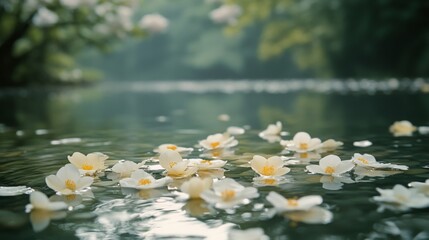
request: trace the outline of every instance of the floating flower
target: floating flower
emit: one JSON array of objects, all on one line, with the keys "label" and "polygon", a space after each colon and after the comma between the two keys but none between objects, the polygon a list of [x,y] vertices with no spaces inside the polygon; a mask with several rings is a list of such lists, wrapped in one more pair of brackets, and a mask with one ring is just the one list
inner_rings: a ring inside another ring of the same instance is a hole
[{"label": "floating flower", "polygon": [[48,187],[61,194],[66,195],[75,194],[79,193],[90,186],[93,182],[93,177],[81,177],[78,169],[71,164],[68,164],[63,167],[59,169],[56,175],[52,175],[48,176],[45,180]]},{"label": "floating flower", "polygon": [[238,142],[234,137],[229,135],[230,134],[222,134],[218,133],[216,134],[210,135],[204,140],[199,141],[199,144],[206,149],[211,150],[223,148],[228,148],[236,146]]},{"label": "floating flower", "polygon": [[195,159],[189,159],[189,165],[198,168],[199,170],[203,170],[218,169],[223,167],[227,162],[228,161],[220,160],[213,160]]},{"label": "floating flower", "polygon": [[369,154],[363,154],[355,153],[352,159],[353,162],[359,166],[367,168],[384,169],[388,169],[386,168],[393,169],[404,170],[408,170],[408,166],[386,163],[380,163],[376,161],[375,157]]},{"label": "floating flower", "polygon": [[158,152],[159,153],[167,150],[171,150],[176,151],[180,153],[185,153],[194,151],[193,150],[193,148],[188,148],[182,147],[172,144],[161,144],[158,148],[154,149],[154,152]]},{"label": "floating flower", "polygon": [[285,198],[279,194],[275,192],[270,192],[266,198],[274,207],[277,213],[281,213],[289,211],[304,211],[308,210],[313,207],[321,204],[323,201],[322,197],[318,195],[314,195],[306,196],[299,198]]},{"label": "floating flower", "polygon": [[308,152],[313,151],[320,148],[321,146],[321,140],[318,138],[311,138],[311,137],[308,133],[304,132],[300,132],[296,133],[292,140],[287,141],[283,140],[279,143],[288,150],[298,152]]},{"label": "floating flower", "polygon": [[376,189],[380,194],[380,196],[375,196],[373,199],[376,201],[397,204],[403,207],[408,208],[425,208],[429,206],[429,198],[425,195],[413,188],[407,188],[401,185],[397,184],[391,189],[382,189],[378,188]]},{"label": "floating flower", "polygon": [[120,180],[119,182],[121,186],[121,187],[128,188],[139,189],[137,190],[148,189],[157,188],[167,185],[165,184],[171,180],[171,178],[170,177],[166,177],[156,180],[152,175],[148,173],[143,170],[139,169],[132,173],[130,178],[125,178]]},{"label": "floating flower", "polygon": [[284,162],[281,158],[277,156],[273,156],[267,159],[261,156],[257,155],[256,154],[250,162],[251,168],[257,173],[262,176],[267,177],[279,177],[284,175],[290,172],[290,168],[284,167],[283,168]]},{"label": "floating flower", "polygon": [[426,195],[429,196],[429,179],[428,179],[424,182],[413,182],[409,183],[409,186]]},{"label": "floating flower", "polygon": [[68,156],[68,158],[69,162],[73,164],[76,168],[78,168],[80,173],[84,175],[93,175],[96,173],[105,169],[105,164],[104,166],[105,160],[109,157],[106,155],[98,152],[90,153],[89,154],[85,156],[85,155],[79,152],[75,152],[71,155],[73,156]]},{"label": "floating flower", "polygon": [[160,165],[164,168],[166,169],[166,175],[167,175],[173,178],[184,178],[190,176],[195,173],[196,173],[197,169],[197,168],[188,166],[189,162],[188,160],[184,160],[178,152],[172,150],[168,150],[161,152],[159,159]]},{"label": "floating flower", "polygon": [[333,218],[333,213],[323,208],[316,206],[317,207],[313,207],[307,211],[297,211],[287,212],[286,211],[285,216],[291,220],[297,222],[301,222],[309,224],[326,224],[331,222]]},{"label": "floating flower", "polygon": [[241,135],[245,133],[245,129],[240,127],[232,126],[230,127],[228,127],[226,131],[226,133],[230,134],[231,135]]},{"label": "floating flower", "polygon": [[353,169],[355,165],[354,164],[353,162],[349,161],[341,161],[341,160],[338,156],[334,155],[328,155],[320,160],[318,165],[312,165],[306,166],[306,169],[312,173],[316,173],[325,175],[329,175],[338,176]]},{"label": "floating flower", "polygon": [[146,30],[152,33],[159,33],[164,31],[168,27],[169,23],[168,19],[157,13],[153,13],[155,14],[148,14],[142,17],[142,18],[139,23],[139,25],[141,28]]},{"label": "floating flower", "polygon": [[281,140],[280,135],[284,135],[288,133],[282,132],[282,123],[279,121],[277,121],[276,124],[269,124],[267,128],[261,132],[259,133],[259,137],[260,137],[265,140],[266,140],[271,143],[280,141]]},{"label": "floating flower", "polygon": [[259,228],[250,228],[252,229],[241,230],[237,230],[233,229],[229,231],[228,236],[228,240],[269,240],[269,238],[266,234],[265,236],[263,229]]},{"label": "floating flower", "polygon": [[392,124],[389,129],[389,130],[395,137],[402,136],[410,136],[414,133],[413,132],[417,130],[417,128],[410,122],[406,120],[402,120],[404,121],[397,121]]},{"label": "floating flower", "polygon": [[48,198],[44,193],[37,191],[35,191],[30,194],[30,202],[31,203],[26,206],[27,211],[35,210],[56,211],[65,209],[69,206],[66,203],[62,202],[51,202]]},{"label": "floating flower", "polygon": [[137,170],[142,166],[142,164],[138,164],[134,162],[121,160],[112,167],[112,172],[116,173],[120,175],[120,177],[127,177],[131,176],[132,173]]},{"label": "floating flower", "polygon": [[241,185],[231,178],[227,178],[213,183],[213,190],[207,190],[202,193],[200,197],[210,204],[214,204],[216,208],[226,209],[228,208],[232,208],[240,204],[245,204],[249,203],[249,198],[255,198],[259,196],[256,188],[252,187],[245,187]]},{"label": "floating flower", "polygon": [[329,139],[327,140],[323,142],[322,141],[322,145],[321,148],[329,151],[334,150],[339,147],[343,146],[343,142],[334,140],[333,139]]},{"label": "floating flower", "polygon": [[180,190],[188,195],[190,199],[194,199],[201,198],[201,193],[206,190],[209,190],[212,185],[213,181],[211,178],[205,178],[193,177],[181,185]]}]

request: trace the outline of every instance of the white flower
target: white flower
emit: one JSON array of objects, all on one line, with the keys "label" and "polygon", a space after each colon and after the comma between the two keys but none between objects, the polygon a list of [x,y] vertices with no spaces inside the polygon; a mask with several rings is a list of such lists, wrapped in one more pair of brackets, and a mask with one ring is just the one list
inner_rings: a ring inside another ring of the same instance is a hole
[{"label": "white flower", "polygon": [[196,173],[197,169],[197,168],[188,166],[189,162],[188,160],[184,160],[178,152],[172,150],[168,150],[161,152],[159,159],[160,165],[164,168],[166,169],[166,174],[171,177],[176,178],[184,178],[190,176],[195,173]]},{"label": "white flower", "polygon": [[228,236],[228,240],[269,240],[269,238],[266,234],[265,236],[263,229],[259,228],[250,228],[252,229],[241,230],[237,230],[233,229],[229,231]]},{"label": "white flower", "polygon": [[338,156],[334,155],[328,155],[320,160],[318,165],[312,165],[306,166],[306,169],[312,173],[316,173],[320,174],[338,176],[353,169],[355,165],[350,161],[341,161],[341,160]]},{"label": "white flower", "polygon": [[81,177],[78,169],[71,164],[68,164],[63,167],[59,169],[56,175],[51,175],[45,178],[46,183],[48,187],[59,193],[66,195],[75,194],[80,192],[91,185],[93,182],[93,177]]},{"label": "white flower", "polygon": [[39,8],[36,14],[33,19],[33,22],[35,26],[42,27],[46,27],[51,26],[57,23],[59,19],[58,15],[54,12],[44,7],[40,7],[42,8]]},{"label": "white flower", "polygon": [[48,198],[44,193],[37,191],[35,191],[30,194],[30,202],[31,203],[26,206],[27,211],[38,209],[36,210],[55,211],[65,209],[69,206],[66,203],[62,202],[51,202]]},{"label": "white flower", "polygon": [[270,192],[266,198],[274,207],[274,208],[278,214],[279,213],[290,211],[304,211],[308,210],[313,207],[321,204],[323,201],[322,197],[318,195],[312,195],[306,196],[299,198],[289,198],[287,199],[275,192]]},{"label": "white flower", "polygon": [[252,187],[245,187],[241,185],[231,178],[227,178],[213,183],[213,190],[207,190],[202,193],[200,197],[210,204],[214,204],[216,208],[226,209],[228,208],[232,208],[240,204],[245,204],[249,203],[249,198],[255,198],[259,196],[256,188]]},{"label": "white flower", "polygon": [[176,151],[180,153],[184,153],[193,151],[193,148],[188,148],[182,147],[172,144],[162,144],[157,147],[159,148],[154,149],[154,152],[158,152],[159,153],[165,151],[169,149],[170,150]]},{"label": "white flower", "polygon": [[220,160],[213,160],[195,159],[189,159],[189,165],[198,168],[199,170],[203,170],[218,169],[223,167],[227,162],[228,161]]},{"label": "white flower", "polygon": [[266,140],[271,143],[280,141],[281,140],[280,135],[285,134],[283,133],[282,132],[282,123],[279,121],[277,121],[276,124],[269,124],[267,128],[263,131],[259,133],[259,137],[260,137],[265,140]]},{"label": "white flower", "polygon": [[397,121],[392,124],[389,129],[389,130],[395,137],[400,136],[411,136],[416,129],[417,129],[411,122],[404,120],[402,121]]},{"label": "white flower", "polygon": [[355,153],[352,159],[353,162],[359,166],[367,168],[384,169],[391,168],[389,169],[408,170],[408,166],[386,163],[380,163],[376,161],[375,157],[369,154],[364,154],[362,155],[358,153]]},{"label": "white flower", "polygon": [[193,177],[181,185],[180,190],[185,193],[188,194],[189,198],[194,199],[201,198],[201,193],[206,190],[209,190],[212,185],[213,181],[211,178],[205,178]]},{"label": "white flower", "polygon": [[161,15],[156,13],[152,14],[148,14],[142,17],[142,18],[139,23],[139,26],[143,29],[144,29],[152,33],[157,33],[162,32],[168,27],[169,23],[168,19],[167,19]]},{"label": "white flower", "polygon": [[148,189],[157,188],[167,185],[165,184],[171,180],[171,178],[170,177],[166,177],[156,180],[152,175],[148,173],[143,170],[139,169],[132,173],[130,178],[125,178],[120,180],[119,182],[121,186],[121,187],[139,189],[137,190]]},{"label": "white flower", "polygon": [[228,127],[226,131],[227,134],[234,135],[241,135],[245,133],[245,129],[240,127],[232,126],[230,127]]},{"label": "white flower", "polygon": [[409,186],[426,195],[429,196],[429,179],[428,179],[424,182],[413,182],[409,183]]},{"label": "white flower", "polygon": [[261,156],[257,155],[256,154],[250,162],[251,168],[257,173],[262,176],[269,177],[277,177],[282,176],[290,172],[290,168],[284,167],[283,168],[284,162],[281,158],[277,156],[273,156],[267,159]]},{"label": "white flower", "polygon": [[321,147],[324,149],[329,150],[334,150],[339,147],[343,145],[343,142],[339,141],[336,141],[332,139],[329,139],[323,142]]},{"label": "white flower", "polygon": [[284,215],[291,220],[297,222],[301,222],[309,224],[326,224],[331,222],[333,218],[333,214],[329,211],[320,207],[317,206],[312,208],[307,211],[296,211],[288,212]]},{"label": "white flower", "polygon": [[241,14],[241,10],[240,6],[236,5],[222,5],[222,6],[210,12],[210,17],[213,21],[217,23],[221,23],[234,24],[237,20],[237,19]]},{"label": "white flower", "polygon": [[199,145],[200,145],[204,148],[210,150],[222,148],[228,148],[236,146],[238,142],[233,136],[229,136],[229,134],[222,134],[218,133],[216,134],[210,135],[204,140],[199,141]]},{"label": "white flower", "polygon": [[425,195],[413,188],[409,189],[401,185],[397,184],[391,189],[383,189],[377,188],[377,190],[380,194],[380,196],[375,196],[374,199],[375,201],[391,203],[401,205],[408,208],[424,208],[429,206],[429,198]]},{"label": "white flower", "polygon": [[112,172],[114,172],[118,174],[120,174],[121,177],[129,177],[132,173],[140,168],[142,164],[138,164],[134,162],[130,161],[125,161],[121,160],[112,167]]},{"label": "white flower", "polygon": [[69,162],[73,164],[76,168],[78,168],[80,173],[84,175],[92,175],[105,169],[105,164],[104,166],[105,161],[108,157],[107,155],[97,152],[91,153],[85,156],[85,155],[79,152],[75,152],[71,155],[73,156],[68,156],[68,158]]},{"label": "white flower", "polygon": [[306,152],[313,151],[320,148],[322,146],[321,144],[321,140],[318,138],[311,138],[311,137],[308,133],[304,132],[297,132],[291,141],[285,141],[283,140],[279,143],[288,150],[298,152]]}]

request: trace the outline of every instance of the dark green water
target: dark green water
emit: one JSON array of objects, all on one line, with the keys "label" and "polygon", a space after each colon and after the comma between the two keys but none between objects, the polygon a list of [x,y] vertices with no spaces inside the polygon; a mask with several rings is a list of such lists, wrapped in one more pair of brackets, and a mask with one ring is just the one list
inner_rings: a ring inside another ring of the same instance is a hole
[{"label": "dark green water", "polygon": [[[86,199],[62,219],[52,220],[49,226],[41,232],[34,232],[24,207],[29,202],[28,195],[0,198],[0,239],[74,239],[132,239],[136,238],[155,239],[175,239],[179,237],[200,239],[206,236],[224,240],[228,227],[235,225],[243,229],[260,226],[273,239],[429,239],[429,209],[413,210],[404,212],[392,211],[377,212],[379,205],[370,199],[377,194],[375,187],[390,188],[397,184],[406,184],[412,181],[425,181],[429,176],[429,136],[417,134],[411,137],[393,137],[387,130],[394,121],[407,120],[418,126],[429,126],[429,95],[419,90],[423,82],[377,84],[364,81],[342,85],[335,82],[308,81],[301,83],[267,83],[250,84],[246,82],[234,83],[187,83],[106,85],[88,88],[0,91],[0,186],[25,185],[43,192],[50,196],[54,193],[45,184],[45,177],[55,172],[67,162],[67,156],[78,150],[83,153],[102,152],[109,155],[109,160],[127,159],[137,162],[156,156],[151,150],[163,143],[173,143],[183,146],[192,147],[209,134],[225,131],[228,126],[245,126],[249,128],[245,134],[237,137],[239,144],[232,155],[223,157],[227,161],[225,176],[234,178],[243,185],[251,186],[255,174],[247,164],[254,154],[279,155],[283,148],[277,143],[269,143],[259,138],[258,133],[271,123],[282,121],[285,130],[293,134],[299,131],[308,131],[312,136],[324,139],[333,138],[344,142],[344,146],[332,153],[349,160],[354,153],[370,153],[380,161],[407,165],[411,169],[405,172],[383,177],[360,177],[352,172],[349,177],[354,183],[346,183],[338,190],[324,189],[319,176],[306,174],[304,165],[292,165],[288,183],[278,186],[257,187],[261,196],[250,203],[237,209],[234,213],[213,209],[200,202],[186,202],[178,200],[172,188],[159,189],[139,195],[126,195],[117,184],[103,176],[92,185],[93,199]],[[289,197],[319,194],[325,199],[322,207],[331,211],[334,217],[332,222],[327,224],[308,224],[290,221],[282,216],[268,217],[266,212],[272,207],[264,198],[272,190]],[[353,141],[370,140],[374,144],[366,148],[354,147]],[[223,122],[218,120],[219,114],[228,114],[231,121]],[[194,151],[190,157],[198,157],[202,152]]]}]

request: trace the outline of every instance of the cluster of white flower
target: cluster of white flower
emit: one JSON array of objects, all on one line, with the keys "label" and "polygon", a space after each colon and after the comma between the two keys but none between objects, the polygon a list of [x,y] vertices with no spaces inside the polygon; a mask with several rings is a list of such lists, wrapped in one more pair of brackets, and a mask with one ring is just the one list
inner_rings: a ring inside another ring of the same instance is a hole
[{"label": "cluster of white flower", "polygon": [[[76,202],[87,196],[94,197],[90,190],[91,183],[98,180],[99,174],[104,174],[124,189],[135,191],[143,191],[147,189],[162,188],[168,185],[170,190],[180,190],[179,195],[183,195],[186,200],[201,199],[211,206],[221,209],[231,209],[250,203],[252,199],[260,197],[257,188],[243,185],[233,179],[224,176],[225,168],[228,162],[219,158],[238,145],[238,140],[233,136],[243,134],[245,130],[238,127],[231,127],[224,133],[216,133],[198,142],[198,150],[202,155],[210,158],[184,158],[195,150],[194,148],[184,147],[169,143],[160,145],[152,151],[159,155],[139,163],[123,160],[118,161],[110,168],[105,167],[108,156],[99,152],[84,154],[77,152],[67,157],[70,163],[59,169],[57,173],[46,177],[46,185],[58,194],[50,198],[40,192],[34,191],[30,196],[30,203],[27,207],[28,211],[35,211],[54,212],[75,206]],[[331,139],[323,142],[318,138],[312,138],[307,132],[298,132],[291,141],[280,140],[281,145],[288,151],[299,153],[300,157],[271,156],[267,158],[259,155],[254,155],[249,162],[250,167],[258,176],[254,178],[253,185],[258,186],[276,186],[286,182],[285,177],[291,170],[287,165],[293,165],[302,160],[302,155],[317,152],[332,151],[344,144]],[[354,181],[344,176],[353,169],[356,175],[375,176],[382,170],[388,172],[409,170],[407,166],[395,164],[378,162],[373,155],[356,153],[350,160],[342,160],[339,156],[331,154],[322,158],[313,155],[310,160],[317,160],[318,164],[306,164],[305,169],[311,174],[322,174],[320,181],[326,189],[336,190],[344,183],[350,183]],[[266,200],[273,206],[272,212],[282,215],[294,221],[323,224],[331,222],[333,215],[329,210],[319,206],[323,201],[321,196],[315,195],[286,198],[276,192],[272,191],[266,196]],[[374,201],[396,204],[401,209],[429,207],[429,178],[425,183],[413,182],[409,184],[411,188],[407,188],[401,185],[397,185],[392,189],[376,189],[381,195],[374,197]],[[282,124],[278,122],[270,126],[259,135],[265,136],[274,135],[280,136],[282,132]],[[248,231],[262,232],[258,235],[262,240],[265,236],[261,229],[251,229],[246,231],[232,230],[230,236],[246,235]],[[47,226],[46,221],[41,224],[35,224],[34,228],[39,230]],[[156,179],[154,175],[159,175],[159,170],[163,170],[163,177]],[[60,196],[72,196],[73,201],[65,200]]]}]

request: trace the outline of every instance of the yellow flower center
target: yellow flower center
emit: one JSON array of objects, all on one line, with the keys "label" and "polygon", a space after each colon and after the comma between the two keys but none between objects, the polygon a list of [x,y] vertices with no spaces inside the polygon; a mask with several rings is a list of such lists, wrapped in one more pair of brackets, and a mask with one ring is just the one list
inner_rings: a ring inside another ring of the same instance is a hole
[{"label": "yellow flower center", "polygon": [[217,148],[220,144],[220,142],[216,141],[218,142],[214,142],[210,143],[211,147],[213,148]]},{"label": "yellow flower center", "polygon": [[71,189],[69,190],[75,191],[76,189],[76,184],[73,180],[67,179],[69,180],[66,180],[65,184],[66,188]]},{"label": "yellow flower center", "polygon": [[368,164],[368,160],[364,159],[366,158],[360,157],[356,159],[358,160],[364,164]]},{"label": "yellow flower center", "polygon": [[224,190],[221,194],[221,198],[225,201],[231,201],[233,198],[234,200],[234,198],[236,194],[234,190]]},{"label": "yellow flower center", "polygon": [[301,150],[304,150],[308,149],[308,144],[306,143],[301,143],[300,142],[299,147]]},{"label": "yellow flower center", "polygon": [[82,166],[82,169],[85,170],[92,170],[95,168],[91,165],[86,165],[86,164]]},{"label": "yellow flower center", "polygon": [[174,145],[170,145],[165,148],[172,150],[176,150],[177,148],[178,147]]},{"label": "yellow flower center", "polygon": [[275,171],[273,166],[264,166],[261,172],[262,175],[269,176],[273,175]]},{"label": "yellow flower center", "polygon": [[142,178],[144,179],[140,179],[138,183],[140,184],[138,185],[147,185],[151,183],[151,180],[150,179]]},{"label": "yellow flower center", "polygon": [[170,162],[169,164],[170,168],[172,168],[178,163],[174,162]]},{"label": "yellow flower center", "polygon": [[300,158],[307,158],[308,157],[308,153],[301,153],[300,156]]},{"label": "yellow flower center", "polygon": [[332,167],[329,166],[325,168],[325,173],[328,174],[333,174],[335,171],[336,170]]},{"label": "yellow flower center", "polygon": [[207,164],[210,165],[213,163],[209,160],[201,160],[202,165],[203,164]]},{"label": "yellow flower center", "polygon": [[276,184],[276,180],[274,179],[265,179],[263,180],[264,184],[269,185],[275,185]]},{"label": "yellow flower center", "polygon": [[298,201],[295,199],[287,199],[287,202],[289,206],[296,207],[298,206]]}]

